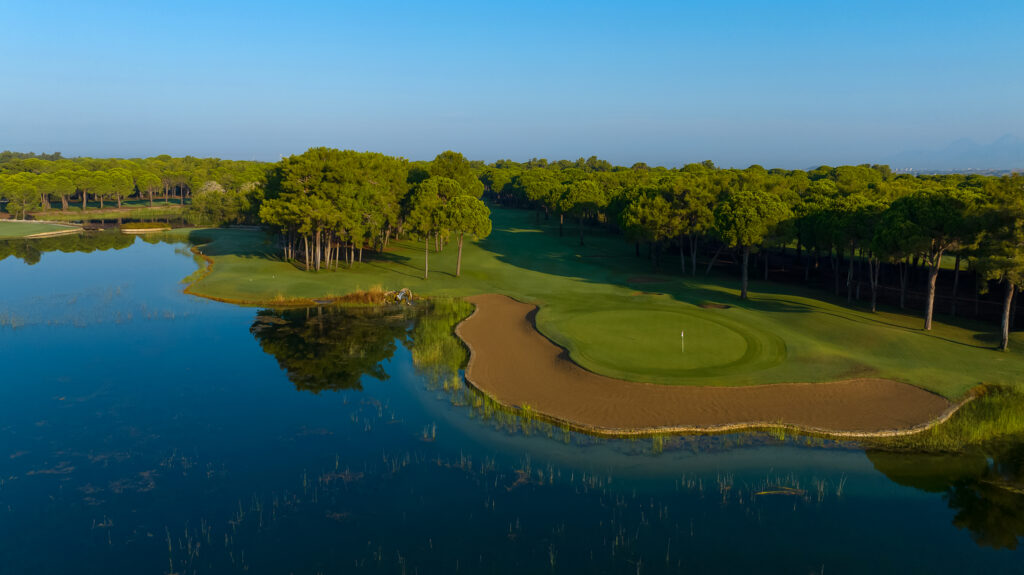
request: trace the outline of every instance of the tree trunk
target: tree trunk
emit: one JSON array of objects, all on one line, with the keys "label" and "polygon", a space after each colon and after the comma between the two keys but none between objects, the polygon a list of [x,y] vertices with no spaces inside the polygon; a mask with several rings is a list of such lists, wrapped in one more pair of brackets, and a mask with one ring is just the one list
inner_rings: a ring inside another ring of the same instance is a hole
[{"label": "tree trunk", "polygon": [[559,216],[560,216],[559,221],[559,237],[563,236],[564,214],[565,213],[560,213]]},{"label": "tree trunk", "polygon": [[117,200],[117,206],[119,210],[122,206],[122,198],[119,193],[116,198]]},{"label": "tree trunk", "polygon": [[881,263],[880,259],[873,258],[868,261],[871,290],[871,310],[874,314],[877,310],[877,295],[880,272]]},{"label": "tree trunk", "polygon": [[719,247],[708,264],[705,275],[708,276],[712,268],[725,245]]},{"label": "tree trunk", "polygon": [[151,188],[148,192],[149,200],[149,205],[152,209],[153,205],[153,191]]},{"label": "tree trunk", "polygon": [[696,234],[691,235],[691,262],[692,276],[695,277],[696,275],[697,264],[698,238]]},{"label": "tree trunk", "polygon": [[461,260],[463,244],[463,233],[460,232],[458,238],[458,247],[457,264],[456,277],[460,277],[461,271]]},{"label": "tree trunk", "polygon": [[909,257],[907,261],[901,261],[897,263],[900,283],[900,293],[899,304],[901,310],[905,309],[906,294],[909,270],[908,271],[909,263]]},{"label": "tree trunk", "polygon": [[62,207],[62,211],[66,211],[69,206],[68,197],[69,196],[61,194]]},{"label": "tree trunk", "polygon": [[321,230],[317,228],[315,235],[315,268],[318,272],[321,268],[322,254],[322,243]]},{"label": "tree trunk", "polygon": [[681,266],[681,271],[683,275],[685,275],[686,269],[685,244],[684,246],[684,235],[680,232],[679,239],[679,246]]},{"label": "tree trunk", "polygon": [[1003,306],[1001,325],[1001,337],[1000,350],[1008,350],[1008,345],[1010,328],[1011,306],[1016,285],[1008,280],[1004,280],[1006,284],[1006,289]]},{"label": "tree trunk", "polygon": [[942,254],[940,251],[935,257],[928,270],[927,287],[927,294],[925,314],[925,321],[924,330],[931,330],[932,326],[935,291],[937,278],[941,261]]},{"label": "tree trunk", "polygon": [[87,207],[87,193],[84,189],[82,192],[82,212],[86,211]]},{"label": "tree trunk", "polygon": [[957,311],[957,302],[958,292],[959,274],[961,259],[961,255],[958,253],[955,258],[953,291],[952,294],[951,315],[955,318]]},{"label": "tree trunk", "polygon": [[1020,298],[1014,297],[1012,304],[1011,314],[1009,328],[1011,332],[1017,324],[1019,301]]},{"label": "tree trunk", "polygon": [[977,271],[974,272],[975,280],[974,299],[973,297],[974,305],[974,315],[975,319],[980,313],[980,295],[981,287],[979,284],[979,279]]},{"label": "tree trunk", "polygon": [[308,234],[303,234],[303,238],[305,253],[305,271],[309,271],[310,254],[308,242]]},{"label": "tree trunk", "polygon": [[104,198],[102,194],[98,195],[100,206],[99,205],[101,211],[102,210],[104,209]]},{"label": "tree trunk", "polygon": [[424,279],[428,279],[429,271],[429,235],[425,235],[424,240],[424,252],[425,260],[424,275]]},{"label": "tree trunk", "polygon": [[852,243],[850,257],[848,261],[847,279],[846,282],[847,298],[848,304],[852,304],[852,287],[854,274],[855,256],[855,249]]},{"label": "tree trunk", "polygon": [[834,255],[831,255],[831,260],[834,279],[834,294],[837,298],[840,294],[840,278],[839,274],[843,257],[843,252],[837,249]]},{"label": "tree trunk", "polygon": [[742,274],[741,293],[740,298],[744,300],[748,299],[748,264],[750,249],[747,245],[743,247],[742,270]]}]

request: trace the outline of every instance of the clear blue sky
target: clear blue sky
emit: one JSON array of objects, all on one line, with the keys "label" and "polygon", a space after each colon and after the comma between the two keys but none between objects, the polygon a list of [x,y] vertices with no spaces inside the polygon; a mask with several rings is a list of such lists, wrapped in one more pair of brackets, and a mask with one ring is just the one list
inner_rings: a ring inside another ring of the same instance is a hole
[{"label": "clear blue sky", "polygon": [[0,149],[100,156],[191,155],[270,160],[320,145],[428,159],[449,148],[476,160],[597,157],[619,163],[679,164],[707,159],[726,166],[806,167],[814,165],[872,162],[902,150],[940,147],[963,136],[985,143],[1007,133],[1024,136],[1023,2],[867,2],[863,1],[661,2],[267,2],[58,3],[1,1]]}]

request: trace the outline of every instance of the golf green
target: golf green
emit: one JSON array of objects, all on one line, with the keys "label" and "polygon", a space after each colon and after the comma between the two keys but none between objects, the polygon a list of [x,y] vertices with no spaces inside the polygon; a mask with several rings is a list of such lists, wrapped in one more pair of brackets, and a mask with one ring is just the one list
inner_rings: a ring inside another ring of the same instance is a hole
[{"label": "golf green", "polygon": [[[631,381],[675,385],[730,386],[884,378],[912,384],[956,400],[980,383],[1020,386],[1024,369],[1024,336],[1013,332],[1009,352],[994,351],[995,324],[938,316],[933,331],[923,332],[917,310],[880,309],[877,314],[820,290],[792,284],[752,281],[750,300],[740,301],[736,274],[682,275],[677,265],[656,271],[648,258],[635,256],[633,246],[618,235],[588,232],[583,246],[575,235],[560,236],[555,220],[537,225],[535,214],[524,210],[493,209],[494,230],[487,239],[465,242],[461,277],[454,276],[456,249],[452,244],[439,253],[430,250],[430,279],[423,279],[424,247],[420,241],[394,240],[384,253],[365,252],[365,262],[335,271],[309,272],[279,258],[274,237],[257,231],[232,229],[181,231],[214,265],[188,288],[192,294],[251,305],[305,304],[378,286],[386,290],[409,288],[419,296],[463,297],[479,294],[502,294],[540,307],[535,318],[537,330],[568,351],[571,358],[584,368],[606,376]],[[686,331],[685,350],[681,346],[680,331]]]},{"label": "golf green", "polygon": [[[650,371],[685,376],[697,371],[705,372],[710,368],[731,364],[741,360],[749,348],[743,335],[721,323],[708,318],[702,318],[700,312],[670,311],[609,310],[578,313],[562,324],[562,333],[571,339],[588,341],[590,351],[615,350],[623,347],[637,350],[635,355],[620,358],[619,367],[636,372]],[[583,354],[594,364],[604,364],[603,358],[622,355],[618,353]]]}]

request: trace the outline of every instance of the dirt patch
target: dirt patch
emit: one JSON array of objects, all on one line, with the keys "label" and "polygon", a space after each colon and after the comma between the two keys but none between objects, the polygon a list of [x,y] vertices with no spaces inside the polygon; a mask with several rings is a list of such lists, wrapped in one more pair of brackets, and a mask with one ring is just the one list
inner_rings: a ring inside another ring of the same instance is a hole
[{"label": "dirt patch", "polygon": [[914,430],[951,414],[955,408],[944,398],[907,384],[881,379],[860,379],[828,383],[790,383],[745,387],[670,386],[631,382],[605,377],[584,370],[569,359],[568,354],[537,331],[532,321],[536,308],[500,295],[483,295],[467,298],[477,306],[476,311],[455,329],[472,351],[465,377],[473,385],[503,405],[521,407],[527,404],[536,413],[581,429],[610,434],[676,431],[703,431],[779,425],[842,435],[882,435]]},{"label": "dirt patch", "polygon": [[706,309],[729,309],[731,306],[724,304],[710,302],[698,303],[698,307]]}]

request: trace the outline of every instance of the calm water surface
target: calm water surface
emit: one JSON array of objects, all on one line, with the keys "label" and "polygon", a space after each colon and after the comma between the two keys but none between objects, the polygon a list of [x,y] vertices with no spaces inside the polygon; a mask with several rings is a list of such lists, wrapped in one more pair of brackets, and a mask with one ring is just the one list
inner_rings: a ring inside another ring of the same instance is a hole
[{"label": "calm water surface", "polygon": [[238,307],[183,295],[181,281],[198,267],[184,246],[102,236],[89,253],[18,249],[0,263],[0,573],[542,573],[866,573],[1024,573],[1024,495],[990,476],[1022,482],[1024,456],[1012,445],[1003,459],[870,453],[848,444],[755,435],[602,441],[494,411],[460,380],[465,351],[449,330],[460,314],[459,303],[365,311],[326,308],[280,311]]}]

